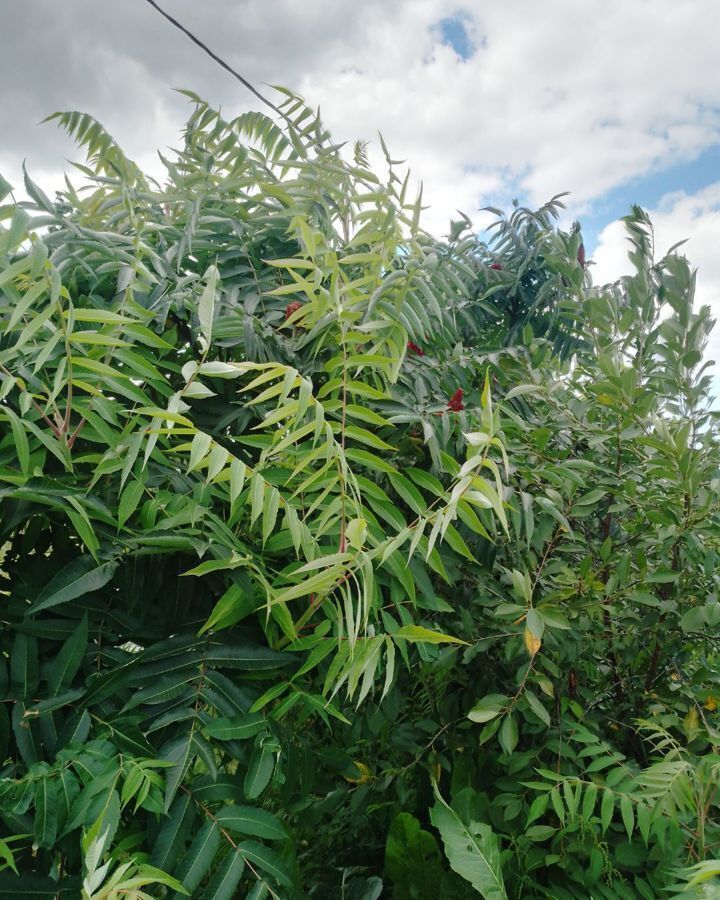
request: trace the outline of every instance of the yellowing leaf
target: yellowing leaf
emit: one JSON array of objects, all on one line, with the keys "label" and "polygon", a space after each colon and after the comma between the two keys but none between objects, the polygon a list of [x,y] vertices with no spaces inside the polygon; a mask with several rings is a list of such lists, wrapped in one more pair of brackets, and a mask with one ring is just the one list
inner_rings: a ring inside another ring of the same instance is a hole
[{"label": "yellowing leaf", "polygon": [[697,733],[699,725],[699,719],[698,712],[695,706],[692,706],[683,720],[683,726],[688,739],[692,740]]},{"label": "yellowing leaf", "polygon": [[346,781],[352,784],[363,784],[372,780],[372,773],[369,767],[362,762],[355,760],[354,759],[353,764],[359,772],[359,777],[354,777],[344,776]]},{"label": "yellowing leaf", "polygon": [[542,643],[541,639],[535,636],[527,625],[524,630],[524,642],[529,655],[532,657],[536,655],[540,648]]}]

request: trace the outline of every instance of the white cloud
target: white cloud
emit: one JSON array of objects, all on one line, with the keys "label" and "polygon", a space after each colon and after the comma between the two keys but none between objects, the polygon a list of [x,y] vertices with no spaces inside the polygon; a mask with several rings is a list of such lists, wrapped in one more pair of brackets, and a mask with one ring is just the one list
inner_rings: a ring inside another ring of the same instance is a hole
[{"label": "white cloud", "polygon": [[[168,8],[254,83],[284,83],[302,92],[312,104],[319,104],[338,139],[372,138],[381,130],[395,155],[407,158],[416,177],[424,179],[431,227],[443,227],[458,206],[471,215],[495,196],[526,192],[538,204],[558,191],[572,190],[573,213],[614,187],[664,165],[691,158],[720,138],[720,82],[712,76],[720,50],[720,33],[713,25],[717,10],[714,0],[584,0],[545,0],[541,3],[434,0],[315,0],[301,5],[294,0],[205,0],[165,0]],[[60,168],[59,155],[72,154],[66,141],[34,123],[56,108],[81,108],[98,116],[134,156],[144,158],[156,148],[174,144],[184,113],[184,101],[170,91],[175,86],[189,86],[232,113],[251,105],[250,95],[140,0],[118,0],[109,6],[76,0],[25,0],[6,9],[0,40],[0,73],[12,87],[0,111],[4,165],[25,156],[40,169]],[[439,20],[462,12],[477,53],[465,62],[440,42]]]},{"label": "white cloud", "polygon": [[[555,192],[570,189],[575,210],[614,187],[658,167],[692,157],[720,137],[720,85],[705,74],[714,67],[720,45],[717,33],[707,26],[715,6],[705,0],[684,3],[615,0],[579,3],[560,0],[531,4],[517,0],[499,4],[465,2],[479,49],[470,61],[461,61],[448,47],[427,47],[427,23],[448,9],[445,4],[427,2],[422,4],[396,3],[393,8],[404,12],[352,37],[346,48],[348,70],[329,79],[325,68],[307,71],[300,87],[309,98],[320,100],[330,123],[341,135],[380,127],[388,141],[421,172],[423,159],[431,155],[450,172],[471,165],[516,183],[538,204]],[[450,208],[449,198],[440,189],[434,193],[440,208]],[[468,193],[468,213],[485,199]],[[397,50],[387,50],[393,39]],[[401,19],[401,31],[392,34]]]},{"label": "white cloud", "polygon": [[[663,197],[655,210],[648,211],[654,225],[656,257],[660,258],[670,247],[680,241],[688,240],[681,250],[697,271],[696,305],[710,305],[716,319],[720,319],[720,182],[716,182],[695,193],[674,192]],[[600,284],[612,281],[633,270],[627,255],[629,247],[622,222],[613,222],[601,232],[593,258],[595,265],[592,270],[595,283]],[[720,325],[716,327],[710,338],[707,354],[708,359],[720,361]],[[715,375],[716,394],[720,394],[720,376]]]}]

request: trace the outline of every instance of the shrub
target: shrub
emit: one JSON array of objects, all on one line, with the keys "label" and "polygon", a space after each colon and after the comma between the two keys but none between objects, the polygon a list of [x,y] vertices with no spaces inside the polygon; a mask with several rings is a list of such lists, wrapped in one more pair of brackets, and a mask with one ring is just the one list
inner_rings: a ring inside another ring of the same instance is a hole
[{"label": "shrub", "polygon": [[2,859],[0,892],[110,899],[117,896],[296,897],[421,897],[650,897],[715,875],[716,695],[717,445],[702,354],[711,323],[707,309],[693,313],[694,274],[675,251],[654,262],[650,223],[637,208],[627,219],[635,275],[606,289],[592,287],[579,232],[557,229],[558,197],[537,212],[516,207],[484,245],[461,218],[440,241],[420,229],[422,202],[388,154],[384,180],[370,168],[363,145],[343,152],[298,98],[286,95],[284,129],[256,112],[227,121],[192,94],[194,110],[162,186],[144,175],[94,119],[73,112],[58,118],[88,152],[81,188],[69,183],[53,202],[26,176],[27,201],[6,203],[0,233],[0,482],[4,597],[0,694]]}]

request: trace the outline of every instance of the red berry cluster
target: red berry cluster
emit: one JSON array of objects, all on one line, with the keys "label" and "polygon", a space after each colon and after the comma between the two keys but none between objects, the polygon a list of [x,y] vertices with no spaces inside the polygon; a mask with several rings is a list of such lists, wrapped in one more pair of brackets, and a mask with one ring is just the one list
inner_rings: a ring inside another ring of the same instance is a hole
[{"label": "red berry cluster", "polygon": [[285,312],[285,320],[289,319],[292,315],[302,307],[302,303],[298,301],[295,301],[287,304]]},{"label": "red berry cluster", "polygon": [[447,405],[449,410],[456,412],[464,410],[463,395],[463,389],[459,387],[449,400]]},{"label": "red berry cluster", "polygon": [[407,341],[407,350],[419,356],[424,356],[425,354],[423,349],[412,341]]}]

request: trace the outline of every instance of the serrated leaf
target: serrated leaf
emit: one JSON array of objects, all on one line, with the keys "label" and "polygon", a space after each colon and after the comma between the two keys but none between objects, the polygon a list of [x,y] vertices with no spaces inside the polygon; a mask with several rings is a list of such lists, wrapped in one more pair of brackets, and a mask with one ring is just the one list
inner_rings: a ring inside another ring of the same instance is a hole
[{"label": "serrated leaf", "polygon": [[47,678],[48,687],[52,695],[60,693],[61,689],[70,684],[80,668],[87,647],[88,635],[88,618],[86,612],[75,631],[65,642],[48,669]]},{"label": "serrated leaf", "polygon": [[254,736],[267,727],[266,717],[260,713],[248,713],[241,716],[217,719],[207,726],[206,731],[209,736],[218,740],[244,740]]},{"label": "serrated leaf", "polygon": [[153,844],[150,860],[151,864],[162,870],[169,872],[173,870],[179,856],[183,852],[185,842],[189,835],[196,817],[196,808],[192,799],[187,793],[182,793],[175,797],[165,820],[162,824]]},{"label": "serrated leaf", "polygon": [[[210,869],[220,846],[221,839],[219,829],[216,823],[212,821],[207,821],[201,827],[181,861],[174,874],[192,897]],[[184,895],[178,893],[174,895],[173,900],[180,900]]]},{"label": "serrated leaf", "polygon": [[471,884],[485,900],[507,900],[500,864],[500,853],[497,839],[489,825],[475,822],[465,823],[455,811],[444,800],[434,785],[435,796],[437,801],[430,811],[431,822],[440,833],[451,868]]},{"label": "serrated leaf", "polygon": [[120,497],[118,507],[118,523],[121,528],[135,511],[143,495],[145,487],[141,481],[137,480],[132,480],[127,483]]},{"label": "serrated leaf", "polygon": [[36,786],[35,795],[35,812],[34,827],[35,841],[38,846],[47,849],[53,848],[57,834],[57,812],[58,804],[56,784],[52,777],[48,776],[39,779]]},{"label": "serrated leaf", "polygon": [[211,344],[212,336],[213,322],[219,273],[216,265],[210,265],[205,274],[206,284],[198,303],[198,315],[201,332],[206,341],[208,346]]},{"label": "serrated leaf", "polygon": [[31,699],[36,692],[39,682],[39,664],[37,639],[33,636],[18,631],[13,642],[10,658],[10,679],[11,689],[22,699],[27,701]]},{"label": "serrated leaf", "polygon": [[78,557],[58,572],[42,590],[35,601],[28,610],[29,614],[37,613],[43,610],[75,599],[88,593],[99,590],[107,584],[112,578],[118,565],[116,561],[109,562],[98,565],[92,557],[82,555]]},{"label": "serrated leaf", "polygon": [[28,440],[22,422],[12,409],[3,405],[2,410],[10,423],[19,463],[22,471],[25,475],[29,474],[30,462],[30,453]]},{"label": "serrated leaf", "polygon": [[279,840],[287,837],[287,833],[277,818],[267,811],[246,805],[231,805],[222,808],[215,813],[217,822],[223,827],[238,833],[271,840]]},{"label": "serrated leaf", "polygon": [[285,865],[280,856],[269,847],[254,841],[244,841],[238,845],[238,850],[251,863],[269,874],[281,885],[288,888],[292,887],[292,882]]},{"label": "serrated leaf", "polygon": [[256,799],[264,791],[273,775],[275,763],[275,753],[261,745],[256,747],[252,754],[244,782],[245,797],[249,800]]}]

